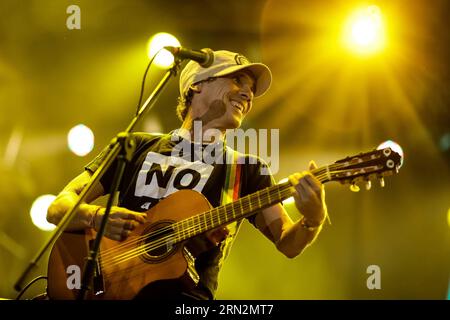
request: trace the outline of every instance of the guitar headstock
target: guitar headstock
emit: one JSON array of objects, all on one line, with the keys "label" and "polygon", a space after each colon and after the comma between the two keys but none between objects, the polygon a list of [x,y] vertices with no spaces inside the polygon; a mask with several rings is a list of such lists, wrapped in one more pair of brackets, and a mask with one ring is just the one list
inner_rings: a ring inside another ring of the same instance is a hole
[{"label": "guitar headstock", "polygon": [[398,173],[403,161],[402,156],[388,147],[381,149],[372,151],[348,157],[344,159],[336,161],[335,163],[326,167],[326,171],[321,173],[322,179],[323,182],[332,181],[338,181],[343,184],[351,184],[350,190],[354,191],[359,191],[358,183],[362,182],[366,184],[366,188],[368,191],[371,187],[371,181],[376,179],[380,181],[380,185],[384,188],[384,177]]}]

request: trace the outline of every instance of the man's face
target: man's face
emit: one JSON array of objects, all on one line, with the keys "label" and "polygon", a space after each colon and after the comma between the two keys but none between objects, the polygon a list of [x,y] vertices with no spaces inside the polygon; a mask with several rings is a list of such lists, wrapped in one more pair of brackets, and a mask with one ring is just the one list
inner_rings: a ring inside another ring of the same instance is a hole
[{"label": "man's face", "polygon": [[221,130],[238,128],[246,114],[249,112],[252,106],[252,101],[254,96],[255,82],[253,75],[248,71],[243,70],[229,75],[201,83],[199,88],[200,92],[194,95],[192,103],[193,120],[201,120],[204,126]]}]

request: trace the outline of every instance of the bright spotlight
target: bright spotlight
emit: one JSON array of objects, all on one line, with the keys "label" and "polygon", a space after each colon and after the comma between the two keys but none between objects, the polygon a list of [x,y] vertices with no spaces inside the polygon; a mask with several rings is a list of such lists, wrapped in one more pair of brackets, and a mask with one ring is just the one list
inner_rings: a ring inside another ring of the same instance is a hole
[{"label": "bright spotlight", "polygon": [[371,4],[371,6],[355,11],[349,18],[344,28],[343,39],[345,46],[350,50],[363,55],[372,54],[381,50],[385,44],[385,33],[381,11],[377,6]]},{"label": "bright spotlight", "polygon": [[53,230],[56,226],[48,222],[46,218],[47,214],[47,210],[52,201],[56,198],[56,196],[47,194],[49,195],[43,195],[37,198],[33,203],[30,212],[30,214],[33,224],[40,229],[45,231],[49,231]]},{"label": "bright spotlight", "polygon": [[379,145],[377,148],[377,150],[383,149],[388,147],[392,149],[392,150],[396,152],[401,156],[401,160],[400,167],[402,166],[404,157],[404,153],[403,150],[400,145],[395,142],[391,140],[387,140]]},{"label": "bright spotlight", "polygon": [[162,50],[158,53],[159,50],[164,47],[167,46],[180,47],[180,42],[174,36],[168,33],[156,33],[148,42],[147,48],[148,56],[151,59],[156,53],[157,55],[155,58],[154,63],[158,66],[162,68],[167,68],[171,66],[174,61],[174,57],[170,52],[166,50]]},{"label": "bright spotlight", "polygon": [[91,129],[86,126],[82,124],[79,124],[71,129],[68,134],[68,146],[70,150],[74,153],[79,156],[84,156],[91,152],[94,146],[94,135]]}]

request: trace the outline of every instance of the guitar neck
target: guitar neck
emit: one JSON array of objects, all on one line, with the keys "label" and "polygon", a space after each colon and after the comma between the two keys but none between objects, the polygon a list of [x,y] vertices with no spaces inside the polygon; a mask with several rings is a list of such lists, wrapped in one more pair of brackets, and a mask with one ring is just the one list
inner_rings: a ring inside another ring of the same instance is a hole
[{"label": "guitar neck", "polygon": [[[252,215],[264,209],[291,197],[294,191],[292,184],[289,181],[265,188],[254,193],[241,198],[234,202],[214,208],[208,211],[181,221],[177,222],[174,227],[178,234],[177,240],[182,241],[208,231]],[[329,175],[329,168],[327,166],[310,171],[319,181],[324,182],[332,181]]]}]

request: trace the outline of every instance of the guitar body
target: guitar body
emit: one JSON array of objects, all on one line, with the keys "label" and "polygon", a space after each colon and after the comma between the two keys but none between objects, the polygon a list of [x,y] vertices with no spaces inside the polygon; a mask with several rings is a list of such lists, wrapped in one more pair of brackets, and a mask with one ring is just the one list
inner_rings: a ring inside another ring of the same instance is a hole
[{"label": "guitar body", "polygon": [[[127,300],[132,299],[145,287],[159,280],[177,280],[181,286],[188,289],[193,287],[197,284],[199,279],[194,267],[195,258],[189,251],[186,245],[186,240],[173,246],[169,243],[162,247],[151,250],[139,249],[148,242],[143,241],[158,241],[158,236],[162,241],[172,231],[166,230],[171,224],[199,214],[212,208],[207,199],[200,193],[190,190],[181,190],[161,201],[147,212],[147,222],[135,229],[125,241],[116,241],[103,237],[99,254],[97,272],[87,296],[88,299],[102,300],[121,299]],[[76,299],[79,290],[73,287],[75,270],[79,268],[81,277],[90,246],[95,238],[96,232],[89,230],[85,232],[76,233],[64,232],[53,247],[50,255],[48,267],[48,294],[51,299]],[[166,231],[149,240],[141,237],[164,227]]]}]

